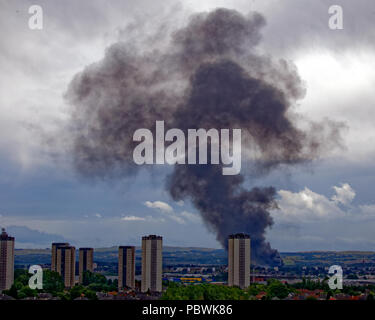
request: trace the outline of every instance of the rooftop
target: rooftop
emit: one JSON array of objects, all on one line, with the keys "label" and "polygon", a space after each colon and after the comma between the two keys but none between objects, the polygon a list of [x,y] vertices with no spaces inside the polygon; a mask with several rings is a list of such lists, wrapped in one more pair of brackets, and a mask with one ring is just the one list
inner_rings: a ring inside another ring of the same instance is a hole
[{"label": "rooftop", "polygon": [[248,234],[242,233],[239,233],[235,234],[229,235],[229,239],[250,239],[250,236]]},{"label": "rooftop", "polygon": [[9,241],[13,241],[16,239],[13,237],[8,236],[8,235],[5,230],[5,228],[2,228],[2,232],[0,236],[0,240]]}]

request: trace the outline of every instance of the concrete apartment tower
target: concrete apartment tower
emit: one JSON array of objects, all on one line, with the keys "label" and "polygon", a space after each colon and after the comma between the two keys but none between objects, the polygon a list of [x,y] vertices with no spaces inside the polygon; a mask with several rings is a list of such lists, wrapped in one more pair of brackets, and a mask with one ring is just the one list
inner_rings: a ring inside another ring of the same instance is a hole
[{"label": "concrete apartment tower", "polygon": [[57,263],[56,265],[57,257],[57,248],[62,247],[68,247],[69,245],[69,243],[52,243],[51,256],[51,271],[53,271],[57,272]]},{"label": "concrete apartment tower", "polygon": [[243,233],[235,234],[229,236],[228,241],[228,286],[237,286],[243,289],[248,287],[250,284],[250,236]]},{"label": "concrete apartment tower", "polygon": [[79,283],[83,283],[83,274],[85,271],[89,271],[93,272],[93,252],[94,252],[93,248],[80,248],[79,251]]},{"label": "concrete apartment tower", "polygon": [[75,247],[71,246],[65,246],[63,247],[57,247],[56,270],[62,277],[66,288],[72,288],[75,284]]},{"label": "concrete apartment tower", "polygon": [[135,288],[135,246],[119,246],[118,265],[118,289],[122,289],[126,287],[129,288]]},{"label": "concrete apartment tower", "polygon": [[14,243],[15,241],[14,237],[11,237],[6,233],[4,227],[0,236],[0,291],[10,289],[14,281]]},{"label": "concrete apartment tower", "polygon": [[162,236],[150,235],[142,237],[142,276],[141,291],[146,293],[149,289],[152,292],[162,292]]}]

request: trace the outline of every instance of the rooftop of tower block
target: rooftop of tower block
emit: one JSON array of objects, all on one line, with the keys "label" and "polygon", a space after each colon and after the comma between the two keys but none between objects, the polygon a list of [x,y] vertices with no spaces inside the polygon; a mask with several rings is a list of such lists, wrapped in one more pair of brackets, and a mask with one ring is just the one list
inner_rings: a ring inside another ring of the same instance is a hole
[{"label": "rooftop of tower block", "polygon": [[230,235],[229,236],[228,238],[231,239],[250,239],[250,236],[248,234],[242,233],[239,233]]}]

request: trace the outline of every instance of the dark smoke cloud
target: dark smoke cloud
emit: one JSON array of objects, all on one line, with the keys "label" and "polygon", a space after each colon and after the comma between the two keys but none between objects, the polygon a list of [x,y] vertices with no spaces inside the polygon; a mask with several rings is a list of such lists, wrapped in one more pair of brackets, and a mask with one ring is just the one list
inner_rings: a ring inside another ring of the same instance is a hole
[{"label": "dark smoke cloud", "polygon": [[[305,93],[302,83],[293,64],[257,54],[256,46],[261,39],[260,30],[266,21],[258,12],[245,16],[233,10],[218,9],[211,12],[194,15],[186,27],[172,32],[167,47],[135,49],[130,42],[119,42],[109,47],[103,60],[86,68],[73,79],[65,96],[73,107],[72,116],[73,153],[77,170],[85,176],[118,177],[135,173],[138,168],[133,161],[132,155],[135,144],[132,140],[135,129],[146,128],[154,132],[155,120],[164,120],[167,128],[179,128],[187,132],[187,128],[241,128],[243,132],[243,155],[247,150],[255,150],[259,155],[253,164],[257,171],[263,174],[284,164],[290,165],[313,160],[330,144],[336,144],[339,138],[339,127],[333,122],[312,125],[311,130],[303,131],[297,128],[292,120],[294,116],[291,108]],[[226,248],[228,234],[239,232],[249,233],[252,240],[252,257],[257,263],[273,264],[279,262],[279,254],[265,241],[265,230],[274,223],[268,210],[277,207],[274,187],[246,190],[243,186],[245,175],[223,176],[221,165],[176,165],[172,174],[168,177],[167,188],[175,200],[190,199],[201,214],[208,229],[215,233],[219,242]],[[319,126],[319,136],[315,133]]]}]

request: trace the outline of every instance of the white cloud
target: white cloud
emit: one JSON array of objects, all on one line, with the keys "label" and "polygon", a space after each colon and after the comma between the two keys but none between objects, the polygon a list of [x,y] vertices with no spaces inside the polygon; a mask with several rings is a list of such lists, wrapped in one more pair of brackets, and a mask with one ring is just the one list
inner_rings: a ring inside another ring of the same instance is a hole
[{"label": "white cloud", "polygon": [[329,199],[323,195],[316,193],[305,187],[305,189],[299,192],[295,193],[285,190],[280,190],[278,193],[280,197],[278,203],[280,210],[275,211],[274,217],[278,219],[294,221],[296,220],[301,221],[309,221],[318,219],[339,217],[345,215],[339,207],[338,207],[336,202]]},{"label": "white cloud", "polygon": [[347,182],[340,187],[334,186],[333,189],[335,190],[336,194],[337,195],[332,196],[332,200],[337,203],[342,203],[343,205],[347,205],[351,203],[354,198],[355,198],[356,194],[355,192]]},{"label": "white cloud", "polygon": [[191,222],[197,223],[201,222],[201,219],[199,215],[197,214],[192,213],[187,211],[183,211],[182,213],[181,211],[181,216],[185,218],[185,219],[190,221]]},{"label": "white cloud", "polygon": [[135,216],[125,216],[121,218],[121,220],[126,221],[145,221],[146,219],[146,218]]},{"label": "white cloud", "polygon": [[176,202],[178,206],[184,206],[184,201],[182,200],[180,200]]},{"label": "white cloud", "polygon": [[121,219],[123,221],[146,221],[152,223],[162,223],[166,221],[164,217],[154,217],[150,215],[143,217],[131,215],[127,216],[122,216]]},{"label": "white cloud", "polygon": [[166,213],[171,213],[173,212],[173,208],[168,204],[164,202],[160,201],[156,201],[152,202],[151,201],[147,201],[143,203],[149,208],[158,209],[163,212]]},{"label": "white cloud", "polygon": [[349,184],[345,183],[341,185],[332,187],[334,194],[333,196],[328,196],[314,192],[307,187],[297,192],[282,190],[278,192],[279,197],[278,202],[280,210],[273,210],[271,214],[275,221],[273,228],[268,230],[267,237],[271,244],[282,251],[339,250],[372,250],[374,242],[373,235],[373,231],[375,223],[375,204],[361,204],[357,205],[352,202],[357,194]]},{"label": "white cloud", "polygon": [[102,215],[98,213],[97,214],[96,212],[95,217],[100,218],[102,218]]},{"label": "white cloud", "polygon": [[176,213],[174,209],[168,204],[164,202],[160,201],[155,201],[153,202],[147,201],[143,204],[149,208],[150,208],[159,210],[164,216],[180,224],[184,224],[188,222],[193,222],[193,223],[201,221],[198,215],[185,211],[180,212],[182,213]]},{"label": "white cloud", "polygon": [[375,205],[373,204],[367,204],[365,205],[360,205],[359,207],[359,211],[360,211],[362,216],[366,218],[369,217],[375,217]]},{"label": "white cloud", "polygon": [[169,216],[170,219],[175,221],[176,222],[180,224],[184,224],[187,222],[184,219],[174,213],[174,214]]},{"label": "white cloud", "polygon": [[352,202],[356,195],[355,191],[347,182],[339,186],[332,186],[335,193],[330,199],[324,195],[314,192],[306,187],[301,191],[297,192],[293,192],[286,190],[280,190],[278,194],[280,198],[278,200],[279,210],[272,211],[272,216],[278,221],[296,222],[303,223],[301,222],[325,221],[335,219],[366,219],[371,217],[375,217],[375,204],[365,204],[353,207]]}]

